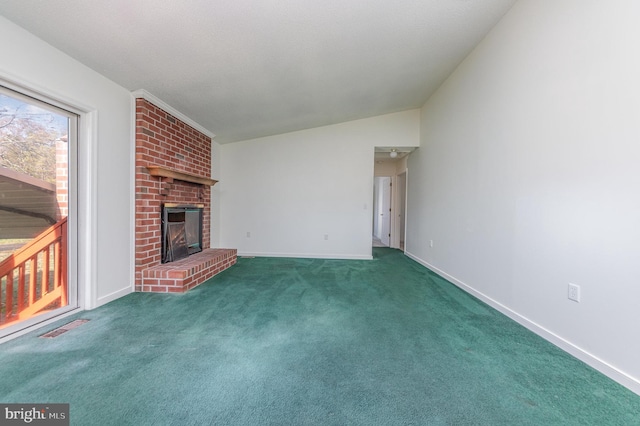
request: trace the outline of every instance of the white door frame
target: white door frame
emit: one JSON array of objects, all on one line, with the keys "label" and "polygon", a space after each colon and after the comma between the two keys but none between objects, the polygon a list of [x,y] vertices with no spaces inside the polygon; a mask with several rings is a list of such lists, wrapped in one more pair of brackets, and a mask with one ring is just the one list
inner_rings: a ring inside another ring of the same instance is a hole
[{"label": "white door frame", "polygon": [[[405,242],[405,251],[406,249],[406,235],[407,201],[407,187],[408,169],[405,168],[405,170],[395,175],[393,181],[393,193],[394,195],[392,205],[392,219],[393,217],[391,247],[400,249],[400,244],[401,240]],[[401,188],[400,182],[404,179],[404,188]],[[403,230],[401,226],[402,221],[405,225]],[[404,174],[404,178],[400,177]],[[404,203],[401,202],[404,198]],[[400,217],[401,214],[405,217]]]}]

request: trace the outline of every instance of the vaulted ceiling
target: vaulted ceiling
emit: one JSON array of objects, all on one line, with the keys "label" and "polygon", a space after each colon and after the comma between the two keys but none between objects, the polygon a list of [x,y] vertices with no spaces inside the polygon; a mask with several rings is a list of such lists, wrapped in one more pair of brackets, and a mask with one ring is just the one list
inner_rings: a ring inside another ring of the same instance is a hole
[{"label": "vaulted ceiling", "polygon": [[129,90],[145,89],[217,135],[215,141],[225,143],[337,123],[420,107],[517,0],[147,0],[0,0],[0,14]]}]

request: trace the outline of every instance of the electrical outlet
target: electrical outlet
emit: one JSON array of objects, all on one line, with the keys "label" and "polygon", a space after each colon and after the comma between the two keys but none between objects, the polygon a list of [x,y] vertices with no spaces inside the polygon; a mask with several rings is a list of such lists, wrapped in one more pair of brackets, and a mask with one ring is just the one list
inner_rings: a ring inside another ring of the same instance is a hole
[{"label": "electrical outlet", "polygon": [[434,245],[433,240],[431,240],[429,241],[429,245],[432,249]]},{"label": "electrical outlet", "polygon": [[568,298],[576,302],[580,302],[580,286],[579,286],[575,284],[569,283],[568,288]]},{"label": "electrical outlet", "polygon": [[328,234],[324,234],[324,240],[328,240],[329,239],[329,235]]},{"label": "electrical outlet", "polygon": [[246,233],[246,237],[249,238],[251,237],[251,234],[248,230]]}]

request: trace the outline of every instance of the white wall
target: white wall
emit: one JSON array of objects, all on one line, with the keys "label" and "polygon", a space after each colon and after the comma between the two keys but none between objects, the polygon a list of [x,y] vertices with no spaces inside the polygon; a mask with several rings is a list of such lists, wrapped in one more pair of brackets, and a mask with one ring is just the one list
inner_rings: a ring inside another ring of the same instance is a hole
[{"label": "white wall", "polygon": [[[221,212],[220,205],[220,185],[216,183],[211,189],[211,230],[210,247],[215,248],[220,247],[220,233],[221,225],[220,216]],[[211,178],[220,181],[221,161],[221,145],[213,140],[212,142],[211,155]]]},{"label": "white wall", "polygon": [[78,279],[85,307],[92,308],[128,293],[132,290],[133,268],[133,211],[132,207],[133,165],[131,96],[128,91],[67,56],[4,18],[0,16],[0,39],[4,41],[0,66],[0,79],[45,95],[82,112],[79,156],[80,168],[79,184],[83,203],[80,207],[80,237],[79,260],[82,274]]},{"label": "white wall", "polygon": [[[640,2],[633,0],[569,0],[555,1],[521,0],[422,108],[421,147],[409,159],[408,253],[439,271],[515,318],[640,394],[640,340],[637,332],[640,316],[640,57],[638,53]],[[567,285],[571,282],[582,286],[582,302],[576,303],[567,299]]]},{"label": "white wall", "polygon": [[221,218],[220,245],[237,249],[240,255],[249,255],[367,259],[371,257],[371,241],[374,152],[374,146],[417,146],[419,142],[419,109],[377,117],[230,144],[221,145],[222,163],[220,185]]}]

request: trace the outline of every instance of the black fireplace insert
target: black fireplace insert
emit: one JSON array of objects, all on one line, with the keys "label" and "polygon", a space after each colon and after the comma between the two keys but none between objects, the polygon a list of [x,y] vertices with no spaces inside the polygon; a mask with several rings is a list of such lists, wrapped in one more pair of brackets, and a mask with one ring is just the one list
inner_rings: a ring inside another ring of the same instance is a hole
[{"label": "black fireplace insert", "polygon": [[162,207],[162,253],[161,262],[166,263],[178,260],[187,257],[192,254],[202,251],[202,229],[204,204],[192,205],[185,205],[169,203],[164,203]]}]

